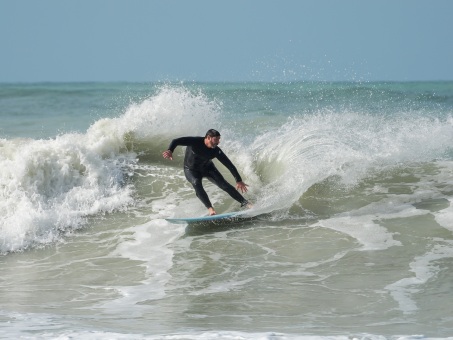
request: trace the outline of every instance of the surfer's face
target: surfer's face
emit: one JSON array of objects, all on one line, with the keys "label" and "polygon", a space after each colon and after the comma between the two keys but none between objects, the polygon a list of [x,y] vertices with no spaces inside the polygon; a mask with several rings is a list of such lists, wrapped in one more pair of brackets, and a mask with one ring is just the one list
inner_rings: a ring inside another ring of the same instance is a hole
[{"label": "surfer's face", "polygon": [[209,136],[208,135],[205,139],[205,145],[209,148],[213,148],[217,147],[217,146],[220,142],[220,136],[213,137]]}]

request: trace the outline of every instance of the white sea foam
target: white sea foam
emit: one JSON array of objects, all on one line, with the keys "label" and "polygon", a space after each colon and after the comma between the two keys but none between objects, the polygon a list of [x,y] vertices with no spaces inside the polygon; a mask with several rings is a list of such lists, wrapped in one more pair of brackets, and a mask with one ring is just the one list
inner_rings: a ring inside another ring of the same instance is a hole
[{"label": "white sea foam", "polygon": [[131,203],[130,186],[124,185],[122,167],[133,160],[133,155],[123,155],[105,159],[86,143],[82,135],[69,134],[50,140],[3,140],[0,146],[2,150],[0,158],[0,185],[2,189],[0,203],[1,218],[0,223],[0,252],[20,250],[37,243],[46,243],[57,239],[61,233],[80,226],[86,216],[123,207]]},{"label": "white sea foam", "polygon": [[138,304],[141,302],[164,298],[166,296],[165,287],[167,283],[171,278],[169,271],[173,264],[173,252],[169,246],[184,232],[184,227],[172,225],[165,221],[160,219],[152,219],[150,222],[127,229],[128,237],[122,240],[111,256],[119,256],[134,260],[143,262],[145,277],[140,285],[116,287],[117,292],[121,295],[119,298],[103,303],[99,306],[111,313],[127,312],[133,308],[137,314],[139,310]]},{"label": "white sea foam", "polygon": [[453,244],[446,245],[436,245],[428,252],[421,256],[416,257],[413,262],[410,263],[410,271],[414,273],[414,275],[410,277],[404,278],[385,287],[400,306],[398,307],[406,314],[410,314],[416,312],[418,308],[417,304],[413,298],[413,296],[423,289],[424,285],[440,271],[440,267],[436,265],[436,261],[446,258],[453,258]]},{"label": "white sea foam", "polygon": [[[194,331],[159,333],[150,331],[141,333],[129,331],[128,333],[122,332],[105,331],[96,329],[88,330],[59,330],[62,326],[61,322],[55,315],[37,314],[23,314],[15,313],[6,317],[10,320],[4,324],[0,333],[11,338],[47,339],[62,340],[74,339],[87,340],[109,340],[113,339],[142,340],[209,340],[213,339],[226,340],[338,340],[357,340],[361,339],[374,340],[385,340],[386,338],[382,336],[370,334],[357,334],[356,336],[344,335],[321,336],[311,335],[300,335],[277,332],[256,332],[234,331],[219,330],[203,331]],[[404,340],[431,339],[418,336],[403,336],[394,339]]]},{"label": "white sea foam", "polygon": [[433,213],[436,221],[440,225],[445,228],[453,232],[453,200],[450,196],[453,191],[453,166],[452,162],[438,162],[438,168],[439,174],[430,177],[431,183],[436,180],[438,189],[443,194],[438,196],[445,199],[449,204],[449,206],[445,208]]},{"label": "white sea foam", "polygon": [[441,210],[438,212],[434,214],[436,222],[443,227],[453,232],[453,201],[452,199],[448,199],[449,205],[449,207]]},{"label": "white sea foam", "polygon": [[77,323],[73,321],[71,326],[65,324],[66,320],[56,315],[25,313],[9,313],[5,315],[0,311],[1,318],[8,320],[3,323],[0,333],[4,336],[10,338],[48,339],[61,340],[75,339],[88,340],[109,340],[113,339],[142,340],[195,340],[204,339],[209,340],[213,339],[226,340],[384,340],[388,339],[401,340],[451,340],[453,337],[428,337],[421,335],[398,335],[387,337],[382,335],[366,333],[350,333],[343,335],[301,335],[276,331],[260,332],[233,331],[221,330],[199,331],[177,331],[165,333],[154,332],[150,330],[143,332],[136,331],[119,332],[99,330],[93,327],[89,330],[77,330]]}]

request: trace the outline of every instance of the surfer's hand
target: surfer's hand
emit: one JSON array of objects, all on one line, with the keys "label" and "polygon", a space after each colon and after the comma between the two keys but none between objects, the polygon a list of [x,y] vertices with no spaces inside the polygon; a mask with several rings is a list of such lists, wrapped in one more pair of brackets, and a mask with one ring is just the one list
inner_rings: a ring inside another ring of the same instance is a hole
[{"label": "surfer's hand", "polygon": [[165,159],[168,159],[173,160],[172,155],[172,151],[168,150],[167,150],[162,153],[164,154],[162,154]]},{"label": "surfer's hand", "polygon": [[236,185],[237,190],[241,190],[242,193],[244,193],[248,191],[248,185],[241,181],[242,182],[237,182]]}]

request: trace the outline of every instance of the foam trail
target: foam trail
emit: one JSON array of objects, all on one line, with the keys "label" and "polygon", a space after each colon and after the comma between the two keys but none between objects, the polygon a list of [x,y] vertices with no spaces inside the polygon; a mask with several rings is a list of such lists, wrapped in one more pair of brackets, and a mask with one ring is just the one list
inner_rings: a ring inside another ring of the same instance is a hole
[{"label": "foam trail", "polygon": [[383,250],[393,246],[402,246],[401,242],[394,240],[392,234],[388,232],[385,228],[379,225],[379,221],[391,219],[418,216],[427,214],[427,211],[416,209],[413,205],[406,203],[406,198],[403,197],[398,200],[395,196],[390,199],[370,204],[362,208],[335,216],[318,222],[317,225],[342,232],[352,237],[362,244],[361,250]]},{"label": "foam trail", "polygon": [[392,296],[398,303],[401,310],[406,314],[410,314],[415,312],[419,309],[416,303],[412,298],[412,295],[415,294],[421,290],[423,285],[427,283],[431,278],[435,277],[440,270],[439,266],[435,265],[436,261],[446,258],[453,258],[453,245],[451,242],[447,245],[435,245],[431,251],[421,256],[415,258],[413,262],[410,263],[410,271],[414,273],[414,276],[402,279],[385,287],[385,289],[389,290]]},{"label": "foam trail", "polygon": [[142,262],[146,273],[146,278],[138,285],[126,287],[115,287],[120,294],[120,298],[101,304],[100,307],[112,313],[117,313],[118,311],[129,312],[135,309],[135,313],[139,313],[138,303],[142,302],[164,298],[166,294],[165,289],[166,284],[171,278],[169,271],[173,265],[173,252],[169,246],[184,232],[184,228],[169,224],[163,220],[158,219],[127,229],[134,234],[128,236],[128,240],[121,241],[118,247],[111,255],[114,256],[119,256]]}]

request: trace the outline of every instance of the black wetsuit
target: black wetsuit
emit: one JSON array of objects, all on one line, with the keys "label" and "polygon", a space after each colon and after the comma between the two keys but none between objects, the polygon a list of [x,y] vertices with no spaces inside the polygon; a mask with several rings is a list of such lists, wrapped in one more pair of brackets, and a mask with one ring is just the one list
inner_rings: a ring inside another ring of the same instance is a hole
[{"label": "black wetsuit", "polygon": [[208,196],[202,185],[202,178],[204,177],[228,193],[234,199],[239,202],[244,207],[248,202],[234,187],[225,180],[212,161],[212,159],[217,158],[231,173],[237,182],[241,182],[242,180],[236,168],[219,147],[209,148],[204,144],[204,137],[182,137],[173,140],[168,148],[172,153],[177,146],[187,146],[184,161],[184,171],[186,178],[194,187],[197,196],[207,208],[211,208],[212,206]]}]

